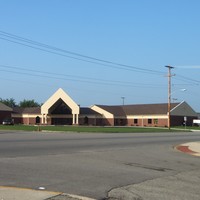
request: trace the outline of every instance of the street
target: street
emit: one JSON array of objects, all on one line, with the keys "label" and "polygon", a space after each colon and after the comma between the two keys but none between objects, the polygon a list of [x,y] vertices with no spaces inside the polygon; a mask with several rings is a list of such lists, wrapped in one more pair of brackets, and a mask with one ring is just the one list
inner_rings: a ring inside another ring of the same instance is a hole
[{"label": "street", "polygon": [[0,175],[0,186],[12,186],[37,189],[42,186],[47,190],[52,191],[56,191],[85,196],[98,199],[102,199],[106,197],[109,191],[112,189],[161,177],[173,176],[179,173],[187,173],[193,170],[200,169],[200,158],[196,157],[179,152],[173,148],[176,145],[187,142],[200,141],[200,132],[194,132],[182,133],[178,132],[170,133],[114,133],[110,134],[104,133],[61,133],[39,132],[18,132],[0,131],[0,164],[1,168]]}]

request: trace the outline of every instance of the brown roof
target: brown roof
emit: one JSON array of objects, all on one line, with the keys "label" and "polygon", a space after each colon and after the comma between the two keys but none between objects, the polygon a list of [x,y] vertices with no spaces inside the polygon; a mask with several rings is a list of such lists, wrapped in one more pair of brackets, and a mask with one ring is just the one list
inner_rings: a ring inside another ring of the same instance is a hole
[{"label": "brown roof", "polygon": [[80,107],[80,114],[83,115],[101,115],[99,113],[95,111],[90,108],[86,107]]},{"label": "brown roof", "polygon": [[111,113],[116,116],[126,116],[125,109],[124,111],[124,106],[115,106],[101,105],[95,105],[103,109],[104,110],[105,110],[110,113]]},{"label": "brown roof", "polygon": [[[129,105],[114,106],[100,105],[96,105],[99,107],[111,113],[115,116],[119,116],[134,115],[140,115],[157,114],[167,114],[168,110],[168,104],[166,103],[162,103],[160,104],[147,104]],[[171,103],[171,109],[172,109],[178,105],[180,104],[178,103]]]},{"label": "brown roof", "polygon": [[[13,112],[19,114],[41,114],[41,108],[39,107],[29,107],[23,108],[19,107],[15,107],[14,109],[13,107]],[[86,107],[82,107],[81,109],[80,107],[80,114],[85,115],[98,115],[100,114],[95,111],[91,109]]]},{"label": "brown roof", "polygon": [[10,113],[13,109],[4,104],[0,102],[0,111],[10,111]]},{"label": "brown roof", "polygon": [[41,108],[39,107],[28,107],[24,108],[18,107],[14,107],[13,110],[14,113],[23,114],[41,114]]}]

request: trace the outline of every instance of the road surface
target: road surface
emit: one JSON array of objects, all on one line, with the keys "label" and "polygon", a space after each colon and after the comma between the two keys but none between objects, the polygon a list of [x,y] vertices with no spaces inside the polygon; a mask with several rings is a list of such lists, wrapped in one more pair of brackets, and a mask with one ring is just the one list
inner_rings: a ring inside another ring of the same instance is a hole
[{"label": "road surface", "polygon": [[108,134],[102,133],[72,133],[28,132],[18,132],[0,131],[0,186],[12,186],[36,189],[43,186],[46,190],[62,192],[84,196],[99,199],[105,198],[110,190],[112,189],[161,177],[174,176],[180,173],[186,173],[200,168],[200,158],[181,153],[172,147],[181,143],[196,141],[200,141],[200,132],[191,133],[117,133]]}]

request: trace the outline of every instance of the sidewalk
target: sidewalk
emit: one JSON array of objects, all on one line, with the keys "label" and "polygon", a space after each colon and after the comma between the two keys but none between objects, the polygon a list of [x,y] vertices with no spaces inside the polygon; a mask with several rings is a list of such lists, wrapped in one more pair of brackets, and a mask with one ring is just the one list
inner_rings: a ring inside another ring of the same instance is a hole
[{"label": "sidewalk", "polygon": [[200,192],[199,188],[200,182],[200,170],[192,170],[194,171],[184,172],[178,174],[165,177],[162,177],[150,180],[145,181],[141,183],[131,185],[119,188],[113,189],[109,191],[107,200],[199,200],[200,198]]},{"label": "sidewalk", "polygon": [[45,191],[39,190],[35,190],[23,188],[10,187],[0,186],[0,200],[95,200],[85,197],[81,197],[79,196],[66,194],[57,192]]}]

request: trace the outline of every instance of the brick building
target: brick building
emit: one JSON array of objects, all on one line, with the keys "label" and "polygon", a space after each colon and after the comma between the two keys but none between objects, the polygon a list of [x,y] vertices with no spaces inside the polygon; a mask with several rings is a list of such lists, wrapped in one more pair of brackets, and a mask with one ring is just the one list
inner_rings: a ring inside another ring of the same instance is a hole
[{"label": "brick building", "polygon": [[[109,124],[115,126],[155,126],[166,127],[168,124],[168,106],[167,102],[162,104],[145,104],[131,105],[115,106],[99,105],[95,105],[90,108],[94,110],[97,112],[101,113],[104,120],[104,124]],[[186,117],[187,121],[187,125],[192,125],[193,119],[197,119],[197,114],[186,102],[183,102],[179,103],[172,103],[171,106],[171,110],[170,114],[171,118],[171,126],[178,126],[183,125],[185,117]]]},{"label": "brick building", "polygon": [[11,119],[11,114],[13,110],[13,109],[0,102],[0,124],[2,124],[3,120],[7,119]]},{"label": "brick building", "polygon": [[[27,124],[60,125],[84,125],[107,126],[161,126],[165,127],[168,123],[168,103],[158,104],[150,104],[128,105],[118,106],[98,105],[94,105],[88,108],[84,107],[80,107],[70,96],[61,89],[58,89],[41,107],[29,108],[14,108],[13,110],[12,117],[15,121],[15,123]],[[183,125],[184,119],[187,119],[187,125],[192,125],[192,121],[197,118],[197,114],[186,102],[179,103],[171,103],[171,126],[176,126]]]}]

